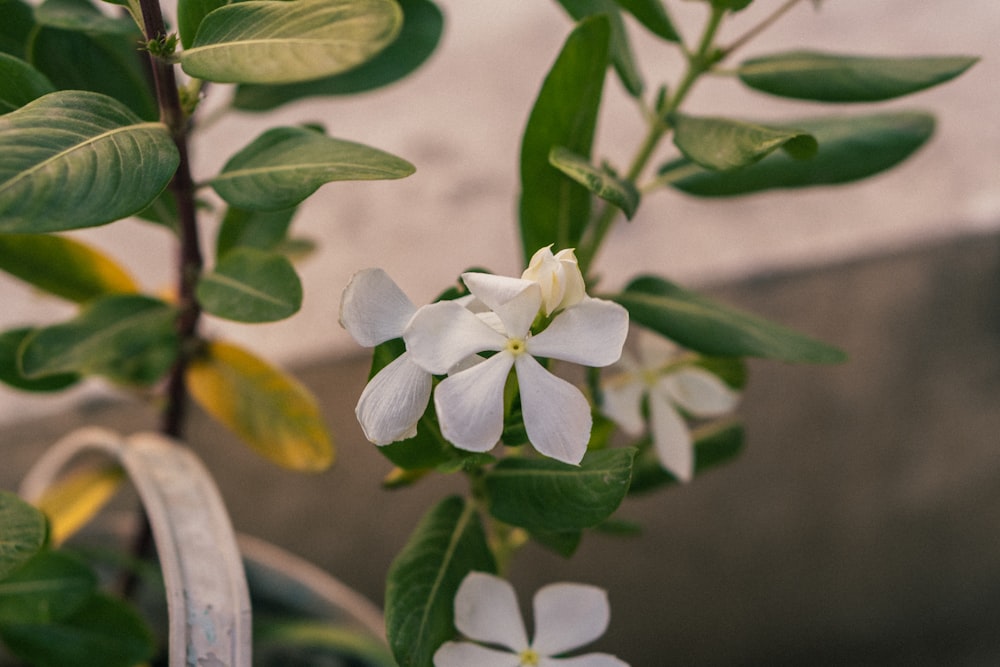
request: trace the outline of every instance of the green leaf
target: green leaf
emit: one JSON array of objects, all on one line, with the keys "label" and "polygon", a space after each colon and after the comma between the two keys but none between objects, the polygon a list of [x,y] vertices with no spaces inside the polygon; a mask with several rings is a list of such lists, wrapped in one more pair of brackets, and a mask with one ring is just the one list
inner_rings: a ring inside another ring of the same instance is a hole
[{"label": "green leaf", "polygon": [[85,656],[86,663],[103,667],[131,667],[149,660],[156,653],[152,634],[137,613],[124,603],[108,596],[98,594],[90,597],[74,614],[51,623],[0,625],[0,636],[11,652],[23,660],[39,667],[63,667],[80,664],[81,656]]},{"label": "green leaf", "polygon": [[520,160],[521,197],[519,207],[522,248],[526,262],[539,248],[553,244],[559,249],[576,247],[589,220],[591,199],[589,191],[550,165],[548,156],[553,147],[561,146],[589,160],[601,98],[607,64],[610,24],[605,16],[597,16],[583,20],[569,36],[558,58],[546,78],[530,115],[523,137]]},{"label": "green leaf", "polygon": [[530,535],[535,542],[544,547],[566,558],[571,557],[577,550],[582,540],[583,534],[582,530],[575,531],[553,532],[531,531]]},{"label": "green leaf", "polygon": [[751,4],[754,0],[710,0],[712,6],[717,9],[735,12],[742,10]]},{"label": "green leaf", "polygon": [[807,51],[796,51],[756,57],[743,62],[737,70],[740,79],[751,88],[777,96],[826,102],[871,102],[887,100],[923,90],[957,77],[977,62],[978,58],[966,57],[863,57]]},{"label": "green leaf", "polygon": [[608,170],[595,167],[586,159],[563,147],[554,147],[550,153],[549,159],[551,164],[565,174],[585,187],[595,195],[613,204],[622,210],[630,220],[640,201],[640,193],[630,181],[620,179]]},{"label": "green leaf", "polygon": [[0,556],[0,580],[4,579],[34,556],[44,546],[47,536],[47,524],[43,513],[11,492],[0,490]]},{"label": "green leaf", "polygon": [[10,386],[26,391],[48,392],[61,390],[73,385],[80,380],[80,376],[74,373],[52,375],[36,379],[28,379],[22,374],[19,361],[21,344],[35,331],[31,328],[19,328],[6,331],[0,334],[0,381]]},{"label": "green leaf", "polygon": [[253,323],[278,321],[289,317],[298,311],[302,302],[302,287],[297,273],[289,260],[279,253],[263,251],[252,248],[239,248],[229,252],[219,260],[213,271],[203,274],[199,281],[196,292],[197,299],[206,312],[230,320]]},{"label": "green leaf", "polygon": [[492,515],[501,521],[541,533],[574,531],[594,526],[603,521],[615,511],[627,493],[635,449],[608,449],[588,452],[578,467],[549,459],[506,458],[485,476],[485,481]]},{"label": "green leaf", "polygon": [[680,42],[680,38],[666,12],[661,0],[616,0],[618,5],[630,13],[643,25],[654,34],[670,42]]},{"label": "green leaf", "polygon": [[346,180],[369,180],[402,178],[414,173],[414,167],[406,161],[379,150],[355,143],[328,137],[314,130],[300,127],[285,127],[268,130],[229,160],[221,173],[210,182],[216,192],[231,205],[251,210],[274,210],[291,207],[301,202],[325,183]]},{"label": "green leaf", "polygon": [[454,597],[462,580],[471,571],[496,573],[496,565],[474,506],[458,497],[450,497],[435,506],[420,522],[404,548],[391,564],[386,583],[386,627],[389,643],[400,667],[432,667],[432,655],[442,643],[454,636]]},{"label": "green leaf", "polygon": [[177,353],[177,343],[174,331],[175,309],[162,301],[141,295],[113,295],[99,298],[88,303],[75,318],[65,323],[36,330],[23,344],[21,350],[22,371],[26,377],[33,378],[62,373],[76,373],[101,375],[126,384],[150,385],[162,378],[173,364]]},{"label": "green leaf", "polygon": [[308,82],[277,85],[262,85],[246,84],[238,86],[233,103],[234,107],[246,111],[266,111],[295,100],[316,96],[348,95],[371,90],[391,84],[405,77],[422,65],[435,50],[440,40],[444,25],[444,18],[438,7],[428,0],[398,0],[404,16],[401,31],[397,39],[384,50],[367,62],[344,73]]},{"label": "green leaf", "polygon": [[83,562],[62,552],[42,551],[0,582],[0,627],[11,624],[36,624],[47,623],[67,617],[77,610],[96,591],[97,579],[95,573]]},{"label": "green leaf", "polygon": [[135,33],[136,26],[131,19],[111,17],[98,10],[89,0],[46,0],[34,10],[34,18],[39,26],[77,32],[113,34]]},{"label": "green leaf", "polygon": [[846,358],[842,351],[779,325],[713,301],[661,278],[650,276],[642,276],[632,281],[622,293],[610,297],[628,309],[631,320],[654,330],[683,346],[706,355],[736,357],[749,356],[803,363],[840,363]]},{"label": "green leaf", "polygon": [[219,230],[216,246],[216,258],[220,259],[229,251],[239,248],[255,248],[261,250],[276,250],[287,238],[287,233],[297,209],[293,207],[274,211],[252,211],[231,207],[227,211]]},{"label": "green leaf", "polygon": [[81,91],[62,91],[46,95],[0,118],[0,230],[14,233],[56,231],[100,225],[131,215],[148,205],[167,185],[179,163],[178,152],[165,125],[143,122],[119,102],[100,94]]},{"label": "green leaf", "polygon": [[0,114],[5,114],[16,109],[41,96],[55,90],[51,82],[40,72],[23,60],[5,53],[0,53]]},{"label": "green leaf", "polygon": [[181,66],[191,76],[218,82],[275,84],[309,80],[334,75],[366,62],[390,44],[397,36],[402,24],[402,11],[393,0],[298,0],[291,2],[276,0],[252,0],[231,4],[212,11],[203,19],[191,47],[181,52]]},{"label": "green leaf", "polygon": [[41,28],[31,41],[29,59],[36,68],[48,77],[56,88],[63,90],[85,90],[103,94],[118,100],[144,120],[153,121],[158,120],[159,110],[153,91],[146,55],[136,49],[142,35],[131,24],[131,33],[88,33],[52,28]]},{"label": "green leaf", "polygon": [[61,236],[34,234],[0,234],[0,269],[44,291],[78,303],[83,303],[104,295],[120,293],[133,293],[138,291],[137,285],[125,269],[103,253],[81,242]]},{"label": "green leaf", "polygon": [[775,152],[755,164],[736,170],[725,172],[707,171],[683,157],[660,168],[661,177],[679,190],[699,196],[733,196],[780,188],[794,188],[846,183],[862,179],[886,170],[905,160],[932,136],[935,123],[933,116],[920,112],[891,112],[853,117],[831,117],[796,121],[786,124],[814,136],[819,145],[817,154],[809,160],[795,160],[783,152]]},{"label": "green leaf", "polygon": [[331,437],[313,395],[292,377],[237,346],[217,341],[207,345],[202,354],[189,365],[186,375],[187,386],[192,397],[204,410],[230,429],[259,454],[284,467],[298,471],[315,472],[327,469],[333,463],[334,451]]},{"label": "green leaf", "polygon": [[640,97],[643,91],[643,83],[641,75],[638,70],[618,4],[615,0],[557,0],[575,21],[579,21],[591,16],[604,15],[609,20],[611,29],[609,55],[627,92],[634,97]]},{"label": "green leaf", "polygon": [[178,0],[177,7],[177,26],[181,43],[184,49],[192,47],[197,31],[205,17],[211,12],[230,3],[230,0]]},{"label": "green leaf", "polygon": [[757,162],[779,148],[784,149],[793,159],[806,159],[814,156],[818,150],[817,140],[807,133],[794,130],[775,128],[724,118],[700,117],[675,114],[669,119],[674,128],[674,143],[688,159],[708,169],[722,171],[743,167]]},{"label": "green leaf", "polygon": [[0,52],[8,54],[18,58],[25,58],[27,54],[26,47],[29,37],[35,25],[32,8],[20,0],[0,0],[0,16],[4,17],[0,24]]},{"label": "green leaf", "polygon": [[[694,468],[696,476],[714,467],[730,461],[742,453],[744,446],[744,431],[742,425],[734,423],[724,423],[716,425],[711,425],[700,433],[696,432],[694,446],[695,463]],[[676,478],[663,468],[652,446],[641,447],[635,461],[632,483],[629,490],[629,495],[645,493],[669,485],[678,484]]]},{"label": "green leaf", "polygon": [[254,664],[259,664],[263,667],[286,667],[290,665],[315,665],[321,663],[339,665],[346,659],[353,658],[361,662],[353,663],[367,667],[396,667],[395,661],[383,642],[360,632],[357,628],[346,624],[336,625],[324,621],[283,619],[274,621],[258,620],[255,605],[254,638]]}]

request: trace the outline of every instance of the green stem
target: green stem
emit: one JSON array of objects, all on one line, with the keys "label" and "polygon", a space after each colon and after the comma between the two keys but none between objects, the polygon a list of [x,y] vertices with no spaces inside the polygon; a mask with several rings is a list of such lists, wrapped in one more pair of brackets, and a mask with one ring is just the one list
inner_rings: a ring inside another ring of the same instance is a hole
[{"label": "green stem", "polygon": [[745,33],[728,46],[720,50],[721,57],[725,57],[734,51],[742,47],[772,25],[793,7],[801,2],[801,0],[786,0],[786,2],[756,25],[751,28]]},{"label": "green stem", "polygon": [[[714,40],[726,10],[713,8],[695,52],[688,55],[687,64],[683,77],[672,94],[661,107],[649,115],[649,124],[646,136],[636,153],[625,176],[626,180],[635,182],[647,166],[662,139],[671,129],[668,116],[679,108],[697,80],[718,61],[718,57],[712,52]],[[611,204],[605,204],[599,215],[588,228],[576,253],[581,270],[588,279],[591,275],[590,268],[605,238],[617,219],[619,210]]]}]

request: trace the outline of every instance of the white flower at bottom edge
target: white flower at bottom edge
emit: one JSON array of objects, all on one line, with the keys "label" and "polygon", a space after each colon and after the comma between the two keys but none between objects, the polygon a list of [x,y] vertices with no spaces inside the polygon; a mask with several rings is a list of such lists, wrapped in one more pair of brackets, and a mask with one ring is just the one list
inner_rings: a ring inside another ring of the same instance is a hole
[{"label": "white flower at bottom edge", "polygon": [[454,615],[456,628],[469,639],[488,644],[505,647],[506,651],[469,642],[448,641],[435,652],[433,659],[435,667],[629,667],[627,663],[609,654],[593,653],[572,657],[553,657],[591,643],[606,631],[610,617],[610,609],[605,591],[593,586],[570,583],[558,583],[545,586],[536,593],[533,600],[535,631],[534,639],[529,642],[513,587],[501,578],[481,572],[470,572],[462,582],[455,597]]},{"label": "white flower at bottom edge", "polygon": [[[367,439],[377,445],[385,445],[417,435],[417,423],[423,414],[430,399],[432,384],[432,375],[414,363],[408,351],[404,353],[382,369],[370,380],[360,396],[355,413]],[[417,310],[412,302],[382,269],[374,268],[356,272],[345,288],[341,300],[339,319],[341,325],[363,346],[371,347],[402,336],[405,328]]]},{"label": "white flower at bottom edge", "polygon": [[542,454],[570,464],[578,464],[586,452],[592,423],[589,403],[578,388],[548,371],[534,357],[551,358],[594,367],[607,366],[618,359],[628,331],[628,311],[613,302],[588,298],[560,312],[542,332],[531,336],[530,327],[538,314],[542,299],[538,284],[529,280],[467,272],[462,278],[474,296],[493,311],[501,324],[496,328],[457,303],[442,302],[423,307],[414,315],[403,336],[416,363],[433,374],[445,373],[471,354],[487,351],[497,352],[493,356],[443,380],[434,392],[435,407],[444,437],[457,447],[470,451],[489,451],[499,440],[503,430],[504,386],[513,367],[519,384],[524,425],[530,443]]},{"label": "white flower at bottom edge", "polygon": [[740,395],[714,374],[700,367],[688,365],[671,366],[680,349],[664,338],[642,331],[638,338],[640,358],[638,362],[625,351],[617,365],[622,371],[602,381],[603,404],[601,410],[627,433],[634,436],[640,435],[645,427],[641,409],[643,396],[648,395],[650,425],[654,447],[662,466],[682,482],[690,481],[694,473],[694,457],[692,437],[684,417],[678,410],[678,406],[695,417],[707,418],[720,416],[733,410],[739,402]]}]

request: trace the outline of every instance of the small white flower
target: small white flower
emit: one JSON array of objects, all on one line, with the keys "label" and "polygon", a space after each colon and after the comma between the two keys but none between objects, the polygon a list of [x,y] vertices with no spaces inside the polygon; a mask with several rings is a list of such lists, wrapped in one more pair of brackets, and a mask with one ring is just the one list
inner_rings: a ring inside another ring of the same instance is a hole
[{"label": "small white flower", "polygon": [[469,642],[446,641],[436,652],[433,658],[435,667],[628,667],[627,663],[609,654],[593,653],[567,658],[552,657],[583,646],[599,638],[606,630],[611,617],[606,591],[593,586],[569,583],[551,584],[540,589],[533,598],[533,606],[536,631],[533,641],[529,642],[514,590],[508,582],[496,576],[472,571],[465,577],[456,595],[454,612],[456,628],[469,639],[507,648],[505,651]]},{"label": "small white flower", "polygon": [[550,245],[537,251],[530,260],[528,268],[522,273],[522,279],[538,282],[541,290],[545,316],[549,316],[557,310],[571,306],[586,298],[585,283],[573,249],[564,249],[553,255]]},{"label": "small white flower", "polygon": [[495,326],[456,303],[442,302],[423,307],[414,315],[403,336],[408,350],[418,365],[435,374],[446,373],[467,356],[488,350],[497,354],[441,381],[433,395],[443,436],[459,448],[478,452],[490,450],[501,438],[504,416],[504,388],[512,367],[515,371],[520,389],[523,419],[530,443],[543,455],[577,465],[585,454],[592,423],[589,403],[577,387],[547,371],[534,357],[551,358],[595,367],[606,366],[618,359],[627,334],[628,316],[624,308],[612,302],[588,298],[558,313],[547,327],[536,335],[530,335],[530,327],[538,314],[542,299],[539,284],[528,280],[468,272],[462,276],[472,295],[493,311],[500,323]]},{"label": "small white flower", "polygon": [[638,362],[625,352],[619,364],[623,371],[602,381],[603,401],[602,411],[628,434],[636,436],[643,432],[645,425],[641,410],[643,396],[648,396],[650,424],[655,450],[662,466],[682,482],[690,481],[694,472],[693,442],[687,423],[677,407],[698,418],[708,418],[720,416],[734,410],[741,396],[714,374],[697,366],[676,364],[679,349],[665,339],[643,331],[638,338],[640,358]]},{"label": "small white flower", "polygon": [[[371,378],[360,397],[355,412],[366,437],[379,446],[416,436],[417,423],[425,410],[431,395],[432,375],[413,362],[410,354],[405,352]],[[341,325],[363,346],[372,347],[386,341],[401,337],[407,325],[417,310],[411,301],[383,270],[375,268],[360,271],[353,276],[342,294],[339,319]]]}]

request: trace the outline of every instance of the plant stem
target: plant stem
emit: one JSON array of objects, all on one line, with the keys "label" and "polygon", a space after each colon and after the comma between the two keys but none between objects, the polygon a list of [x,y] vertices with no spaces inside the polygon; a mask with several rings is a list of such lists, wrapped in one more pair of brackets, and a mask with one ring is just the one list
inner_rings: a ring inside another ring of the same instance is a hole
[{"label": "plant stem", "polygon": [[728,46],[722,49],[721,53],[723,57],[727,56],[753,39],[776,22],[782,16],[802,0],[787,0],[784,4],[779,7],[770,15],[754,26]]},{"label": "plant stem", "polygon": [[[624,178],[634,182],[642,173],[662,139],[671,129],[668,116],[679,108],[698,78],[718,61],[718,57],[712,53],[714,39],[725,13],[723,9],[713,9],[704,29],[696,51],[688,55],[687,64],[683,77],[675,90],[662,107],[651,114],[647,133],[634,158]],[[588,228],[576,253],[581,270],[586,278],[590,276],[590,267],[605,238],[618,216],[618,208],[606,203],[600,214]]]},{"label": "plant stem", "polygon": [[[169,187],[175,198],[178,212],[177,231],[179,241],[176,295],[179,312],[176,325],[179,348],[178,357],[169,375],[165,392],[165,401],[160,428],[161,432],[176,439],[183,435],[186,398],[184,374],[196,335],[200,311],[194,293],[203,265],[203,260],[199,242],[194,192],[195,186],[191,175],[188,145],[188,120],[181,104],[174,67],[170,62],[151,54],[151,63],[160,113],[160,120],[167,126],[180,155],[179,165]],[[166,31],[159,0],[140,0],[146,40],[164,40]]]}]

